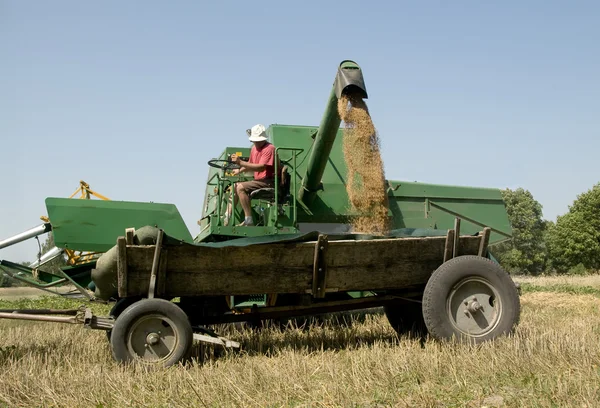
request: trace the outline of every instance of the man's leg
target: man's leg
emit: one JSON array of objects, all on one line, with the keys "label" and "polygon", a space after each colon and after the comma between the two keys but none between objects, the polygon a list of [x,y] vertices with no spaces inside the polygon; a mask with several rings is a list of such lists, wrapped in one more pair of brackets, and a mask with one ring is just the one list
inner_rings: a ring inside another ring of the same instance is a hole
[{"label": "man's leg", "polygon": [[273,180],[255,180],[253,181],[249,181],[238,183],[236,185],[235,191],[244,212],[245,216],[244,222],[240,225],[254,225],[252,216],[251,201],[249,194],[253,191],[263,188],[268,188],[273,186]]},{"label": "man's leg", "polygon": [[[229,197],[227,206],[226,211],[224,217],[224,224],[225,226],[229,225],[229,222],[232,217],[232,212],[235,207],[236,207],[237,203],[237,196],[236,192],[238,183],[236,183],[233,192]],[[233,207],[232,204],[232,200],[233,202]]]},{"label": "man's leg", "polygon": [[246,221],[252,221],[251,201],[249,196],[246,190],[244,183],[236,183],[236,194],[239,199],[241,205],[245,215],[245,223],[249,223]]}]

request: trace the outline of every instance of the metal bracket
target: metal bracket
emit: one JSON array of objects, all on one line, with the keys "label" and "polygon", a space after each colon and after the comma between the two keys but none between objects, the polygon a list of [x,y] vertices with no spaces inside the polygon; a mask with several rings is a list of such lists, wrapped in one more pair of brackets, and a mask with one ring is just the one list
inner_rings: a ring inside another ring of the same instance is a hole
[{"label": "metal bracket", "polygon": [[481,238],[478,254],[478,256],[483,257],[487,257],[487,253],[491,232],[491,228],[487,227],[482,230],[484,231],[483,232]]},{"label": "metal bracket", "polygon": [[86,328],[100,330],[111,330],[114,325],[114,319],[109,317],[101,317],[95,316],[90,308],[85,308],[83,320],[84,327]]},{"label": "metal bracket", "polygon": [[162,229],[159,229],[157,236],[155,249],[152,267],[149,285],[148,299],[152,299],[155,295],[155,291],[157,276],[160,264],[160,259],[162,243],[164,234]]},{"label": "metal bracket", "polygon": [[455,220],[454,229],[455,233],[454,237],[453,250],[453,258],[458,256],[459,252],[460,234],[460,229],[461,219],[457,217]]},{"label": "metal bracket", "polygon": [[445,244],[445,246],[443,262],[447,262],[448,260],[452,259],[453,255],[453,248],[454,242],[455,230],[451,229],[447,231],[447,234]]},{"label": "metal bracket", "polygon": [[230,340],[224,337],[220,337],[207,335],[203,334],[195,333],[193,335],[193,340],[194,340],[206,343],[216,344],[222,346],[226,348],[240,348],[240,343],[235,341]]},{"label": "metal bracket", "polygon": [[328,246],[328,235],[320,234],[315,245],[313,268],[313,281],[312,294],[314,298],[324,298],[326,291],[327,266],[326,257]]}]

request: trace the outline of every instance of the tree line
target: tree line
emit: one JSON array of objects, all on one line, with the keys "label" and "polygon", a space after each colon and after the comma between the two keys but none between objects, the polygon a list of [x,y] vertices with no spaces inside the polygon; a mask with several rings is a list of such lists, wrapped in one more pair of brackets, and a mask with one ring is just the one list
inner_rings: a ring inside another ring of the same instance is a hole
[{"label": "tree line", "polygon": [[555,221],[544,220],[541,205],[530,192],[521,188],[515,190],[505,189],[502,193],[508,215],[513,231],[513,238],[490,248],[492,253],[509,272],[536,275],[543,273],[572,274],[583,274],[600,271],[600,182],[589,190],[577,196],[566,214],[558,216]]}]

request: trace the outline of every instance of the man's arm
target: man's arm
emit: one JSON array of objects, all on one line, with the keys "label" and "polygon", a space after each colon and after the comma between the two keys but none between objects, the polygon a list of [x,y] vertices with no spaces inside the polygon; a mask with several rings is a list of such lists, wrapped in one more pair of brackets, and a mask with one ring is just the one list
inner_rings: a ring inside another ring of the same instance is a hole
[{"label": "man's arm", "polygon": [[239,165],[244,169],[246,169],[243,171],[258,171],[256,172],[264,171],[266,167],[266,165],[262,163],[250,163],[246,161],[241,160],[239,156],[232,154],[231,157],[231,161]]},{"label": "man's arm", "polygon": [[238,164],[247,170],[260,172],[261,171],[265,170],[266,166],[265,164],[261,164],[251,163],[244,161],[240,160]]},{"label": "man's arm", "polygon": [[237,175],[241,173],[247,173],[251,171],[252,170],[247,169],[247,168],[242,166],[239,169],[235,169],[231,172],[235,175]]}]

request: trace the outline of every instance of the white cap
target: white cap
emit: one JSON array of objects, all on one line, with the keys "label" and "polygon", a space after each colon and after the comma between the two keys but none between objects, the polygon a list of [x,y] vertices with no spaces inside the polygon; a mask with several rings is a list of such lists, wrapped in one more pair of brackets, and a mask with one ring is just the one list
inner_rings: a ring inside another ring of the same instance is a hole
[{"label": "white cap", "polygon": [[257,124],[250,129],[245,130],[249,136],[249,140],[252,142],[256,142],[265,141],[269,138],[267,138],[266,130],[265,126],[261,124]]}]

